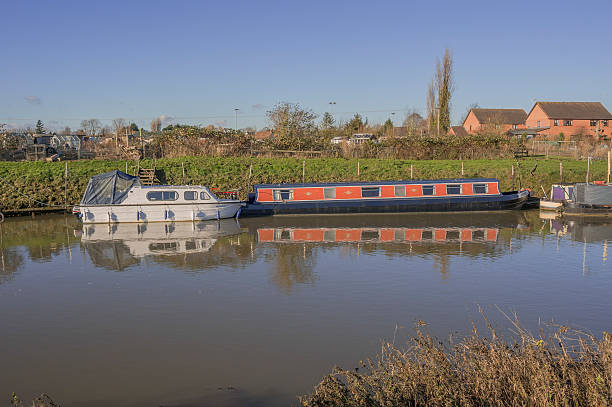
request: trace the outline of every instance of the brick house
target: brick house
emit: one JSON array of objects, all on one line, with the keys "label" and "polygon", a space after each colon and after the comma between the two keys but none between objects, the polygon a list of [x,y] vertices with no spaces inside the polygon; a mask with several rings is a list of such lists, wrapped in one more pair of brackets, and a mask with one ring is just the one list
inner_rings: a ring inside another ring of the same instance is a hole
[{"label": "brick house", "polygon": [[492,109],[472,108],[468,113],[462,125],[468,134],[472,134],[483,131],[488,130],[504,133],[512,129],[518,129],[525,128],[525,122],[527,115],[523,109]]},{"label": "brick house", "polygon": [[611,128],[612,114],[599,102],[536,102],[527,117],[526,122],[527,127],[532,128],[546,128],[539,132],[540,135],[550,137],[558,137],[562,134],[564,138],[579,135],[603,138],[609,138],[611,134]]},{"label": "brick house", "polygon": [[459,137],[463,137],[468,136],[468,134],[466,130],[463,126],[452,126],[449,130],[449,134]]}]

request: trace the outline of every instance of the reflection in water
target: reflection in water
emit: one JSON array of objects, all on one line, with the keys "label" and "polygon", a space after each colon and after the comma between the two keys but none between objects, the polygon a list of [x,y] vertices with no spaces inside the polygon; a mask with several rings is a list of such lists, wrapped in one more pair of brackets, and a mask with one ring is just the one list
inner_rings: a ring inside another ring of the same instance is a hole
[{"label": "reflection in water", "polygon": [[[223,264],[223,260],[229,258],[234,254],[222,249],[216,252],[210,252],[220,238],[240,234],[239,224],[233,219],[225,219],[219,221],[137,224],[118,224],[106,225],[94,224],[82,226],[81,243],[96,266],[119,271],[136,264],[140,264],[141,260],[149,257],[155,262],[168,264],[182,268],[205,268],[211,265]],[[206,261],[210,258],[216,258],[221,260],[213,261]]]}]

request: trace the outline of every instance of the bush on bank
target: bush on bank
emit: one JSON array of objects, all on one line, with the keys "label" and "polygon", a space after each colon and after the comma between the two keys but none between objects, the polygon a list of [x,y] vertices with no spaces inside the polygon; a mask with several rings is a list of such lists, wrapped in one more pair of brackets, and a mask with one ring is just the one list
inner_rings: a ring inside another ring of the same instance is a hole
[{"label": "bush on bank", "polygon": [[[127,162],[128,172],[134,174],[139,166],[145,168],[156,168],[161,182],[169,184],[193,184],[204,185],[221,189],[240,188],[241,196],[245,197],[252,184],[261,183],[347,181],[360,180],[410,180],[411,166],[413,179],[461,178],[461,160],[421,160],[318,158],[303,159],[291,158],[211,157],[181,157],[140,161],[82,160],[68,162],[68,180],[64,179],[65,162],[0,162],[0,205],[3,210],[35,207],[40,206],[35,200],[52,205],[64,205],[66,191],[68,205],[78,204],[91,176],[116,169],[125,171]],[[502,190],[510,190],[512,186],[512,165],[515,169],[514,188],[522,187],[530,188],[537,194],[542,195],[541,186],[548,191],[551,184],[560,180],[559,163],[563,163],[564,182],[578,182],[586,180],[587,161],[568,159],[529,159],[520,160],[520,168],[513,159],[477,160],[464,160],[464,177],[487,177],[500,178]],[[594,161],[590,171],[590,179],[606,180],[607,165],[605,161]],[[185,169],[185,178],[183,179],[182,163]]]}]

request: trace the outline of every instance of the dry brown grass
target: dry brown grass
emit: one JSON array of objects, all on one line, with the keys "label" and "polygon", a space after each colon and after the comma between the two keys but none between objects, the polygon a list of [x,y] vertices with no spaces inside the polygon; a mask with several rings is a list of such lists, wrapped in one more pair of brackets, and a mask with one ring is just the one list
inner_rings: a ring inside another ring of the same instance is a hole
[{"label": "dry brown grass", "polygon": [[417,326],[416,334],[406,348],[399,348],[390,343],[384,343],[381,354],[373,361],[369,360],[353,371],[337,368],[317,385],[312,394],[299,399],[302,406],[314,407],[349,406],[591,406],[607,406],[612,404],[612,335],[604,332],[601,340],[583,332],[557,325],[549,335],[542,331],[537,337],[522,328],[513,317],[515,340],[505,341],[487,321],[488,332],[483,337],[475,327],[471,334],[458,340],[452,339],[445,343],[426,333],[421,326]]}]

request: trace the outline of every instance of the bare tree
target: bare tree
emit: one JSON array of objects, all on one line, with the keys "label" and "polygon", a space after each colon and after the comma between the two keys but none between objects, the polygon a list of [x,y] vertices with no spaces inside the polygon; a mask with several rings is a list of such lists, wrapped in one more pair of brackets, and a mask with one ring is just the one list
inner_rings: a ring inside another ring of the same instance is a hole
[{"label": "bare tree", "polygon": [[437,107],[439,111],[437,116],[439,121],[438,125],[441,133],[446,134],[450,128],[450,120],[451,98],[454,91],[453,65],[452,55],[450,49],[445,49],[442,61],[438,60],[436,66],[436,86],[438,93]]},{"label": "bare tree", "polygon": [[98,134],[102,127],[100,121],[97,119],[91,118],[93,119],[88,119],[81,121],[81,126],[83,130],[86,134],[90,136],[94,136]]},{"label": "bare tree", "polygon": [[116,136],[121,133],[126,126],[126,122],[125,119],[121,118],[117,118],[112,121],[112,127],[114,132]]},{"label": "bare tree", "polygon": [[437,103],[437,91],[436,84],[433,79],[428,86],[426,106],[427,112],[427,120],[429,133],[431,134],[433,130],[437,125],[437,117],[436,113]]},{"label": "bare tree", "polygon": [[308,136],[314,133],[316,129],[315,122],[317,115],[309,109],[302,108],[299,104],[285,102],[277,104],[272,110],[267,112],[268,119],[273,126],[276,133],[281,137],[297,137]]},{"label": "bare tree", "polygon": [[158,132],[161,130],[162,122],[161,118],[157,117],[152,120],[150,126],[152,132]]}]

